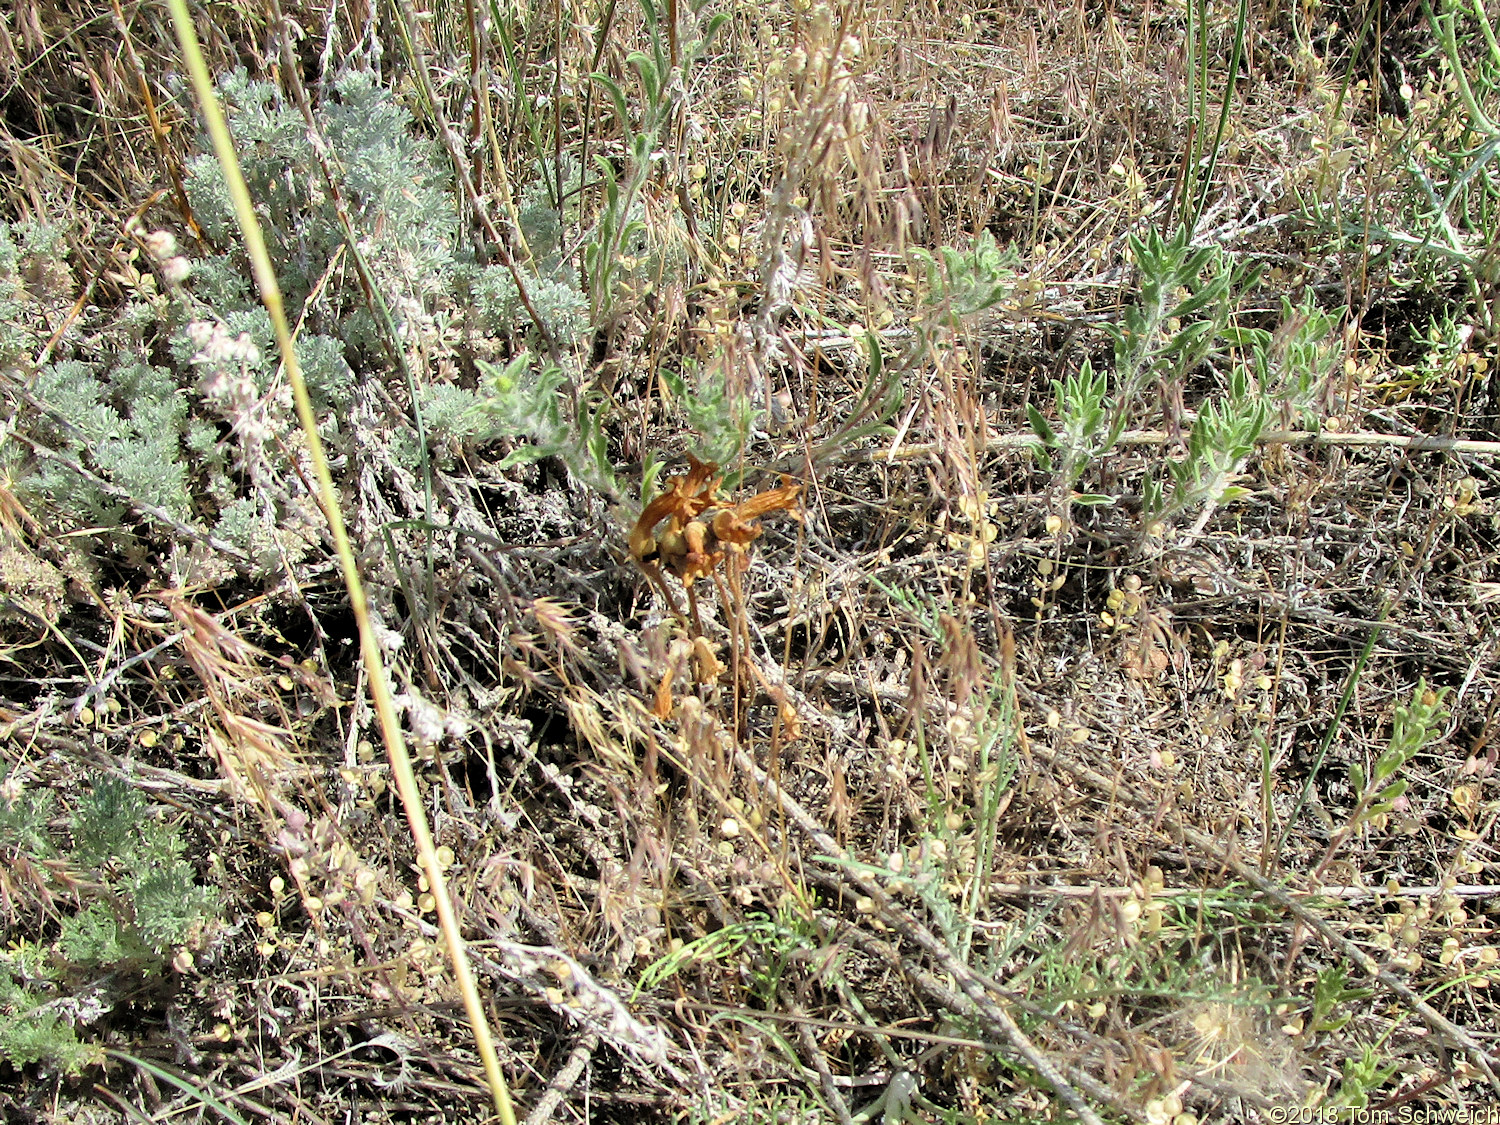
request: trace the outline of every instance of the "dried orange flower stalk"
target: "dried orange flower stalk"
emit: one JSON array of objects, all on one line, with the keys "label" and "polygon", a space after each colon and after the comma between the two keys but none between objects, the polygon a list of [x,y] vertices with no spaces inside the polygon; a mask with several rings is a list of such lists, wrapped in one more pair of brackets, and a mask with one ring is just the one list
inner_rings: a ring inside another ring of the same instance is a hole
[{"label": "dried orange flower stalk", "polygon": [[759,518],[777,510],[794,511],[802,487],[783,477],[782,487],[757,494],[740,504],[728,504],[713,497],[722,480],[715,462],[702,463],[689,455],[689,473],[674,479],[666,490],[648,503],[628,536],[631,555],[659,583],[661,568],[673,574],[688,588],[699,578],[710,576],[728,556],[743,557],[748,547],[760,533]]},{"label": "dried orange flower stalk", "polygon": [[[783,476],[781,487],[760,493],[736,505],[714,498],[722,479],[714,462],[703,463],[689,456],[689,471],[671,482],[665,491],[648,502],[628,536],[630,553],[662,593],[678,618],[687,622],[694,639],[693,681],[697,684],[714,684],[727,670],[704,638],[694,588],[696,580],[712,576],[727,612],[744,615],[739,577],[748,565],[748,549],[761,532],[760,518],[775,511],[786,511],[798,518],[797,502],[803,488]],[[747,652],[739,653],[742,626],[736,626],[731,637],[731,663],[737,683],[742,681],[747,667],[777,703],[787,731],[796,738],[797,715],[779,689],[765,683]],[[665,720],[676,710],[672,692],[673,668],[664,672],[653,702],[652,713]],[[661,571],[671,572],[684,585],[690,616],[685,619]],[[717,571],[724,564],[727,584]]]}]

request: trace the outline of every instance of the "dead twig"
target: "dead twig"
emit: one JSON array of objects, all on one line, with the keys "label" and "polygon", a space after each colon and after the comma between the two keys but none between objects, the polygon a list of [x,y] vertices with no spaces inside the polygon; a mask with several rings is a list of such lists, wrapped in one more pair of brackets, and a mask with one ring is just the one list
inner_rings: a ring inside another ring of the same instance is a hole
[{"label": "dead twig", "polygon": [[589,1032],[583,1035],[578,1043],[569,1054],[563,1066],[549,1083],[533,1109],[524,1120],[523,1125],[545,1125],[552,1120],[555,1112],[577,1083],[597,1048],[600,1038],[597,1033]]},{"label": "dead twig", "polygon": [[[849,866],[844,850],[822,829],[816,820],[741,748],[735,748],[735,763],[782,806],[783,811],[823,852],[822,859],[836,868],[840,879],[852,884],[872,901],[882,918],[928,953],[957,984],[966,1000],[959,1001],[946,989],[945,995],[999,1032],[1012,1050],[1046,1082],[1085,1125],[1102,1125],[1100,1118],[1057,1064],[1038,1048],[991,994],[1000,992],[998,985],[986,981],[922,923],[894,901],[874,879]],[[909,972],[922,972],[924,990],[944,987],[916,967],[902,962]]]}]

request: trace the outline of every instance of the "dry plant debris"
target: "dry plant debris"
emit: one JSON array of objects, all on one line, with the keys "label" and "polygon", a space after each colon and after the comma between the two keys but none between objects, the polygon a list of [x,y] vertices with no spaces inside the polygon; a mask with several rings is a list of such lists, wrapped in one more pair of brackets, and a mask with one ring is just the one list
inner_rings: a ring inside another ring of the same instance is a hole
[{"label": "dry plant debris", "polygon": [[689,454],[690,472],[674,479],[662,493],[648,502],[629,533],[629,553],[671,598],[660,577],[663,568],[678,579],[691,593],[692,584],[726,565],[737,578],[749,565],[748,549],[761,532],[758,519],[775,511],[793,512],[802,488],[784,477],[782,486],[734,504],[714,498],[722,480],[715,462],[702,463]]},{"label": "dry plant debris", "polygon": [[[1493,14],[1450,0],[1403,12],[1307,5],[660,4],[431,6],[224,5],[204,33],[269,238],[439,847],[521,1114],[530,1122],[1249,1122],[1486,1107],[1494,1098],[1500,1015],[1500,602],[1497,72]],[[487,1122],[490,1106],[364,693],[366,676],[309,486],[312,470],[167,28],[155,7],[16,1],[0,44],[0,928],[0,1117],[8,1121]],[[746,466],[780,485],[730,500],[718,466]],[[644,496],[646,466],[683,459],[687,469]]]}]

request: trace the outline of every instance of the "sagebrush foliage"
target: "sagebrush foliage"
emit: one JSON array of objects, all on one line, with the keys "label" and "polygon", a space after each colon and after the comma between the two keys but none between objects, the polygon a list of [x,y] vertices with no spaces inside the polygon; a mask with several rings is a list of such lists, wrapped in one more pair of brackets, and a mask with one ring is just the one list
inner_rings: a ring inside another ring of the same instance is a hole
[{"label": "sagebrush foliage", "polygon": [[[186,845],[177,824],[154,816],[140,790],[118,777],[101,777],[75,802],[66,833],[50,830],[48,822],[56,800],[51,792],[27,790],[7,776],[0,775],[0,857],[10,868],[41,872],[43,859],[68,874],[69,895],[54,895],[53,904],[73,903],[72,913],[63,912],[55,939],[47,943],[14,942],[0,958],[0,1059],[17,1066],[40,1063],[74,1073],[96,1058],[96,1049],[81,1041],[74,1027],[96,1021],[129,992],[131,978],[159,973],[176,950],[204,945],[221,911],[217,889],[199,884],[193,866],[183,857]],[[81,976],[96,977],[101,971],[110,974],[86,996],[71,994]]]},{"label": "sagebrush foliage", "polygon": [[[188,516],[187,467],[181,455],[181,442],[185,438],[188,407],[168,371],[151,365],[132,355],[121,355],[105,367],[78,360],[66,360],[46,366],[38,373],[35,393],[66,421],[57,423],[48,445],[92,463],[92,467],[135,497],[181,518]],[[114,527],[120,523],[126,505],[89,487],[71,470],[54,462],[40,466],[33,487],[90,527]]]},{"label": "sagebrush foliage", "polygon": [[217,913],[219,896],[214,888],[198,885],[192,865],[184,858],[185,844],[177,825],[150,816],[146,800],[138,789],[119,777],[101,777],[77,804],[70,820],[71,844],[67,854],[71,865],[92,875],[97,884],[109,891],[63,924],[59,947],[68,961],[79,965],[112,966],[123,964],[154,967],[175,947],[194,942]]},{"label": "sagebrush foliage", "polygon": [[22,278],[21,268],[28,241],[24,225],[15,230],[8,224],[0,222],[0,368],[12,366],[37,346],[37,334],[28,323],[31,318],[28,306],[34,302]]},{"label": "sagebrush foliage", "polygon": [[16,980],[4,967],[0,967],[0,1058],[17,1067],[40,1063],[74,1074],[96,1059],[97,1051],[79,1040],[75,1031],[53,1006],[54,1002]]},{"label": "sagebrush foliage", "polygon": [[[253,574],[273,574],[306,555],[308,502],[296,491],[294,419],[269,320],[250,282],[223,173],[206,150],[186,164],[186,193],[209,245],[188,264],[167,232],[133,233],[149,253],[134,252],[129,298],[107,323],[77,331],[36,375],[31,390],[44,408],[35,436],[65,459],[35,460],[8,449],[5,466],[25,500],[51,514],[51,524],[89,539],[126,537],[140,515],[192,524],[239,549]],[[224,78],[220,90],[284,296],[298,323],[295,348],[326,438],[337,440],[349,412],[374,377],[388,382],[394,348],[420,373],[434,356],[456,374],[474,358],[506,359],[541,339],[509,269],[479,261],[463,239],[451,169],[392,94],[366,72],[345,72],[315,116],[326,150],[322,160],[299,110],[274,87],[240,73]],[[414,426],[393,445],[406,468],[500,437],[531,439],[534,426],[505,427],[512,409],[479,410],[487,398],[469,384],[419,379],[412,385],[388,385],[376,399],[404,401]],[[31,224],[0,230],[0,360],[11,362],[40,348],[38,311],[69,288],[63,229]],[[534,253],[519,278],[551,341],[571,350],[590,333],[589,305],[560,250],[563,215],[540,182],[525,193],[521,208]],[[550,453],[590,446],[572,421],[548,432]],[[357,252],[383,298],[373,308],[348,260]],[[348,245],[325,166],[358,240]],[[565,458],[572,466],[600,463],[597,451]],[[426,448],[413,440],[418,417],[426,424]],[[90,473],[116,487],[103,490]]]},{"label": "sagebrush foliage", "polygon": [[[392,304],[428,312],[451,291],[458,225],[449,176],[439,164],[436,146],[415,136],[410,114],[365,72],[347,72],[334,81],[336,98],[319,107],[319,122],[339,189],[361,243],[361,251]],[[241,72],[222,81],[219,92],[232,126],[243,171],[272,254],[288,308],[300,310],[345,243],[333,199],[328,195],[302,113],[270,84],[251,80]],[[188,164],[187,189],[194,211],[213,244],[230,248],[197,267],[213,275],[218,297],[232,296],[227,289],[249,275],[238,242],[234,213],[221,168],[206,149]],[[318,326],[341,330],[340,339],[353,348],[377,348],[380,338],[351,275],[341,283],[325,285],[313,312]]]}]

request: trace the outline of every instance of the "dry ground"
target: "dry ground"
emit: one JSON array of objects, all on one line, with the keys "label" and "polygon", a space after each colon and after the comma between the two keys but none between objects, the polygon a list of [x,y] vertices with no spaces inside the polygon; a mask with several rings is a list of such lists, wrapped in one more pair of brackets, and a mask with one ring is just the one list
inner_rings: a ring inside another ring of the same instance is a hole
[{"label": "dry ground", "polygon": [[[564,1121],[1270,1121],[1291,1106],[1428,1108],[1493,1105],[1494,1073],[1497,547],[1492,140],[1465,110],[1422,11],[1250,3],[1245,11],[1174,4],[929,5],[710,5],[656,40],[681,61],[719,13],[729,20],[666,95],[609,302],[592,292],[586,331],[563,349],[562,438],[553,456],[501,465],[531,434],[438,437],[414,459],[413,388],[482,385],[477,363],[547,346],[535,331],[475,327],[452,295],[412,292],[400,339],[414,382],[375,347],[348,350],[355,384],[326,441],[434,834],[519,1116]],[[5,1120],[481,1121],[493,1111],[371,708],[356,628],[286,402],[262,386],[271,440],[263,463],[187,461],[185,516],[169,518],[85,448],[69,453],[67,404],[44,398],[45,369],[124,340],[169,369],[224,444],[244,434],[128,310],[173,291],[145,236],[170,229],[188,261],[238,245],[233,229],[197,240],[173,183],[200,140],[165,9],[20,1],[0,41],[7,218],[62,223],[66,246],[15,263],[17,314],[32,342],[5,375],[3,801],[51,793],[50,848],[1,834],[8,963],[93,1051],[82,1068],[0,1061]],[[592,70],[618,81],[635,129],[655,110],[628,52],[652,48],[642,11],[568,4],[466,22],[466,7],[296,10],[297,36],[267,7],[217,5],[198,17],[213,64],[290,87],[288,58],[320,101],[325,74],[372,64],[430,138],[429,88],[458,126],[459,158],[516,254],[508,205],[562,156],[631,181],[630,130]],[[1120,441],[1067,479],[1035,457],[1027,407],[1060,424],[1053,383],[1091,363],[1120,375],[1109,330],[1142,295],[1130,240],[1197,214],[1194,243],[1261,272],[1222,299],[1236,326],[1290,332],[1282,298],[1338,315],[1326,373],[1300,402],[1279,399],[1236,477],[1246,494],[1153,517],[1148,482],[1189,457],[1188,435],[1242,353],[1228,343],[1180,368],[1161,357],[1125,405]],[[217,910],[159,958],[81,967],[58,946],[63,920],[103,896],[127,923],[142,910],[74,861],[70,809],[105,775],[128,779],[176,832]],[[681,487],[715,512],[786,487],[747,548],[675,554],[662,527],[632,556],[630,533],[647,500],[732,425],[737,402],[756,413],[721,486]],[[250,561],[208,534],[230,500],[213,473],[299,529]],[[914,251],[973,247],[984,230],[1011,252],[983,309]],[[89,524],[36,483],[57,456],[115,489],[113,523]],[[608,200],[595,174],[564,219],[560,254],[578,269]],[[1494,110],[1494,61],[1462,12],[1475,99]],[[589,478],[568,403],[597,418],[608,478]],[[665,379],[696,364],[724,390],[708,407]],[[329,288],[359,294],[353,270],[315,261]],[[1242,64],[1221,137],[1220,102],[1237,40]],[[486,237],[449,190],[465,245]],[[475,57],[491,129],[467,96]]]}]

